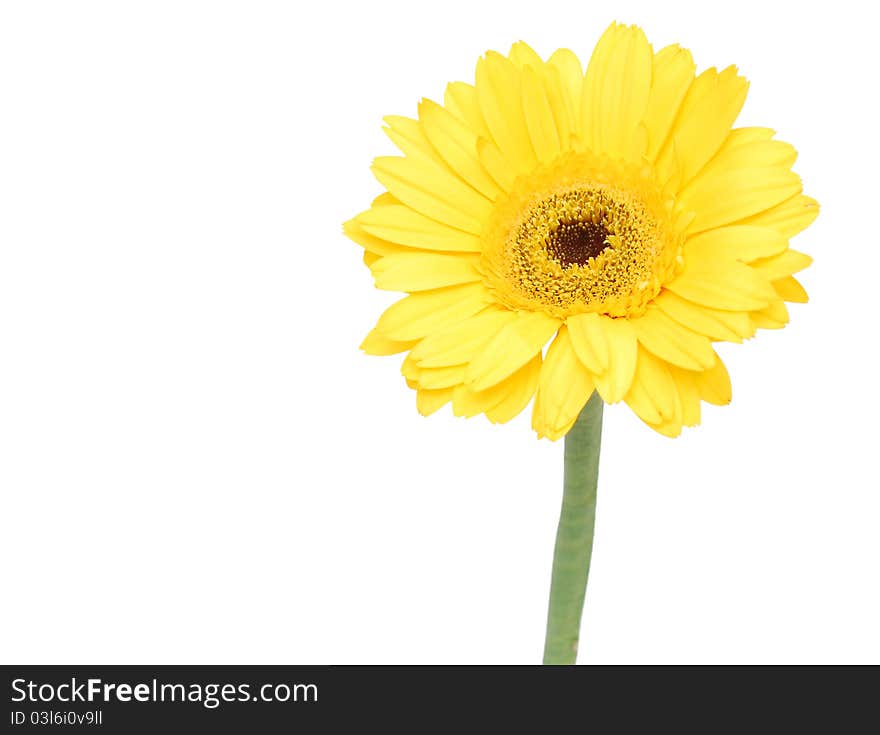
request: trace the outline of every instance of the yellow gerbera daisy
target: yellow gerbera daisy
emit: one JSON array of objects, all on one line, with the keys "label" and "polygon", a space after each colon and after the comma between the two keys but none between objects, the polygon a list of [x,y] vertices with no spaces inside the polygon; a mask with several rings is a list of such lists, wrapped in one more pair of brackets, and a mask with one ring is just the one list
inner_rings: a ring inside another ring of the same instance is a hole
[{"label": "yellow gerbera daisy", "polygon": [[789,318],[785,302],[806,302],[806,292],[792,275],[810,264],[810,257],[789,248],[788,239],[811,223],[819,210],[791,169],[797,153],[766,127],[732,128],[746,97],[747,83],[733,67],[696,74],[690,52],[674,44],[655,53],[639,27],[612,24],[600,39],[585,70],[573,52],[562,48],[544,61],[525,43],[515,43],[507,57],[491,51],[478,61],[474,85],[458,82],[448,85],[443,105],[423,99],[416,119],[387,117],[387,132],[404,156],[377,158],[372,169],[386,191],[343,228],[362,247],[377,287],[409,293],[384,313],[361,347],[372,355],[408,352],[401,369],[425,416],[451,401],[456,416],[484,414],[493,422],[507,422],[534,400],[533,425],[538,434],[555,440],[568,432],[595,389],[608,404],[624,400],[647,425],[670,437],[699,422],[701,401],[725,405],[732,395],[728,374],[711,343],[721,341],[740,342],[758,330],[784,327]]}]

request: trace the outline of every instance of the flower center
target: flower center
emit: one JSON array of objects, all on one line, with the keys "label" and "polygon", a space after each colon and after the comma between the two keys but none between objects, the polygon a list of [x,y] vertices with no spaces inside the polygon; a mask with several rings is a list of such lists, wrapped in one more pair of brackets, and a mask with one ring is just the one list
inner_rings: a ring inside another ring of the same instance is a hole
[{"label": "flower center", "polygon": [[548,253],[565,268],[573,264],[580,265],[586,264],[588,260],[597,256],[608,246],[607,240],[609,233],[604,224],[591,222],[571,221],[561,223],[550,233],[547,244]]},{"label": "flower center", "polygon": [[681,240],[672,234],[670,206],[660,195],[657,188],[642,171],[626,169],[622,165],[586,154],[573,154],[518,180],[507,198],[497,203],[492,219],[484,234],[482,266],[487,286],[495,291],[498,299],[512,308],[542,311],[558,317],[585,312],[595,312],[617,317],[640,314],[674,271]]}]

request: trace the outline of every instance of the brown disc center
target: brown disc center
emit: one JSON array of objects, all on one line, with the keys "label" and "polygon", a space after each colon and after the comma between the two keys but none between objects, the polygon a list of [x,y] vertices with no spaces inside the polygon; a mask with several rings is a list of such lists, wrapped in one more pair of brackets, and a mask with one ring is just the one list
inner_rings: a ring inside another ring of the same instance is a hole
[{"label": "brown disc center", "polygon": [[608,245],[606,240],[610,233],[603,224],[588,222],[571,222],[560,224],[550,235],[547,241],[547,249],[549,256],[558,261],[563,268],[575,265],[584,265],[590,259],[600,254]]}]

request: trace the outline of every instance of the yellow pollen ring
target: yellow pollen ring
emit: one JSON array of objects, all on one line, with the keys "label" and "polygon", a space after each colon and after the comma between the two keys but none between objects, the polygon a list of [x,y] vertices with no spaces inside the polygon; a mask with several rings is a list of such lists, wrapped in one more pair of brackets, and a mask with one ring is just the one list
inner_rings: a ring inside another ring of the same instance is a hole
[{"label": "yellow pollen ring", "polygon": [[483,237],[482,269],[487,286],[494,291],[499,300],[512,308],[540,311],[562,318],[576,313],[595,312],[617,317],[639,315],[673,273],[682,238],[675,236],[671,221],[671,203],[665,201],[648,174],[590,154],[573,154],[516,181],[512,191],[497,203]]}]

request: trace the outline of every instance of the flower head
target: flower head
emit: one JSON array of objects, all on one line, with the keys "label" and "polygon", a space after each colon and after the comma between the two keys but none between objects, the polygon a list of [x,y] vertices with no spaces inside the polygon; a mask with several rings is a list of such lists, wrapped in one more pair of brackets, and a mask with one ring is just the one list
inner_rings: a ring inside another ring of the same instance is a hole
[{"label": "flower head", "polygon": [[792,275],[810,264],[811,258],[789,248],[789,239],[810,224],[819,210],[816,201],[803,195],[800,178],[790,170],[797,153],[766,127],[732,128],[749,86],[734,67],[697,74],[690,52],[675,45],[654,52],[640,28],[613,23],[598,42],[586,70],[572,51],[561,49],[544,61],[522,41],[505,56],[491,51],[478,61],[474,84],[451,83],[442,105],[423,99],[416,119],[387,117],[387,133],[405,155],[376,159],[373,171],[386,190],[369,208],[345,224],[345,233],[362,246],[377,287],[409,293],[384,313],[361,347],[370,354],[408,353],[401,369],[426,416],[449,402],[457,416],[484,414],[493,422],[507,422],[534,399],[533,426],[540,436],[556,439],[567,433],[594,389],[609,403],[624,401],[648,425],[669,437],[700,421],[700,401],[726,404],[732,395],[728,374],[712,345],[720,341],[741,342],[760,329],[782,328],[789,320],[785,302],[806,302],[806,292]]}]

